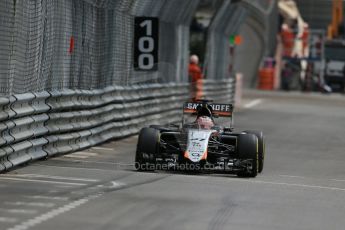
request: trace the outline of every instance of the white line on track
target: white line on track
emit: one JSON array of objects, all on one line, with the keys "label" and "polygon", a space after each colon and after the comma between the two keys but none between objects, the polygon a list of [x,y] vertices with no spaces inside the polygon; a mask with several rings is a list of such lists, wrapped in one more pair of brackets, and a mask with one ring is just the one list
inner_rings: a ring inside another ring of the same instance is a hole
[{"label": "white line on track", "polygon": [[65,189],[68,188],[66,189],[72,188],[75,186],[67,185],[57,185],[54,187],[61,189]]},{"label": "white line on track", "polygon": [[301,178],[306,179],[306,177],[300,176],[286,175],[280,175],[278,176],[283,177],[296,178]]},{"label": "white line on track", "polygon": [[85,159],[89,158],[89,156],[85,156],[73,155],[66,155],[62,157],[65,158],[70,158],[81,159]]},{"label": "white line on track", "polygon": [[[53,209],[45,213],[23,222],[7,229],[8,230],[26,230],[30,228],[34,228],[35,226],[51,219],[61,214],[65,213],[82,205],[88,202],[93,199],[95,199],[103,195],[103,193],[99,193],[97,194],[88,196],[88,197],[77,200],[60,207],[55,209]],[[121,186],[125,185],[125,184],[114,182],[112,182],[113,186]]]},{"label": "white line on track", "polygon": [[124,186],[125,184],[121,182],[113,181],[111,181],[111,185],[97,185],[98,188],[103,188],[105,187],[109,189],[119,188]]},{"label": "white line on track", "polygon": [[248,103],[243,106],[245,109],[248,109],[256,106],[263,102],[263,100],[261,99],[256,99]]},{"label": "white line on track", "polygon": [[110,188],[118,188],[124,186],[125,184],[120,182],[114,181],[112,181],[111,184],[112,184]]},{"label": "white line on track", "polygon": [[8,201],[4,203],[6,204],[16,206],[21,206],[36,207],[51,208],[55,206],[55,203],[45,202],[26,202],[18,201],[12,202]]},{"label": "white line on track", "polygon": [[[228,178],[227,181],[234,182],[244,183],[259,184],[277,185],[281,185],[291,187],[298,187],[314,189],[321,189],[334,191],[338,191],[345,192],[345,188],[340,187],[330,186],[312,185],[305,184],[299,183],[290,183],[271,181],[266,181],[254,179],[248,179],[232,178]],[[184,175],[184,177],[189,177],[188,175]],[[190,177],[192,177],[191,174]]]},{"label": "white line on track", "polygon": [[76,152],[69,154],[68,154],[64,156],[72,155],[76,155],[91,156],[97,156],[100,154],[98,153],[91,152],[85,151],[87,152]]},{"label": "white line on track", "polygon": [[114,151],[114,149],[113,148],[101,147],[92,147],[92,149],[97,150],[101,150],[110,151]]},{"label": "white line on track", "polygon": [[[46,167],[59,168],[64,169],[81,170],[96,171],[111,172],[115,170],[116,169],[106,169],[90,168],[80,167],[64,166],[51,165],[41,164],[37,164],[37,163],[34,165],[32,166],[41,167]],[[59,159],[57,158],[55,159],[51,159],[51,161]]]},{"label": "white line on track", "polygon": [[[132,166],[135,164],[133,163],[123,163],[119,162],[119,163],[112,162],[96,161],[79,160],[68,160],[68,162],[74,162],[89,163],[103,164],[116,165],[128,166]],[[54,160],[63,161],[65,160],[61,159],[55,158],[57,159],[52,159]],[[58,167],[60,167],[59,165]]]},{"label": "white line on track", "polygon": [[69,200],[68,199],[68,197],[64,197],[50,196],[36,195],[30,196],[27,195],[23,196],[23,197],[31,199],[35,199],[48,200],[65,201]]},{"label": "white line on track", "polygon": [[84,198],[80,199],[65,205],[59,208],[55,209],[36,217],[32,219],[30,219],[19,224],[14,226],[15,227],[8,228],[8,230],[25,230],[35,226],[43,222],[53,218],[61,214],[69,211],[76,208],[81,205],[89,201],[89,199],[87,198]]},{"label": "white line on track", "polygon": [[295,178],[308,179],[323,180],[341,182],[345,182],[345,180],[343,179],[338,179],[322,178],[307,177],[301,176],[285,175],[280,175],[278,176],[284,177]]},{"label": "white line on track", "polygon": [[295,187],[300,187],[318,189],[323,189],[337,191],[345,191],[345,188],[333,187],[323,186],[313,185],[299,184],[293,183],[275,182],[268,181],[252,180],[242,180],[230,179],[233,181],[243,182],[261,184],[279,185],[281,185]]},{"label": "white line on track", "polygon": [[0,208],[1,213],[2,212],[5,212],[13,214],[36,214],[37,212],[37,210],[29,209],[8,209]]},{"label": "white line on track", "polygon": [[69,177],[56,176],[46,175],[44,174],[10,174],[12,178],[12,175],[13,175],[13,177],[17,177],[34,178],[44,178],[51,179],[64,180],[75,181],[92,182],[98,182],[99,180],[87,178]]},{"label": "white line on track", "polygon": [[98,153],[88,152],[77,152],[69,154],[63,156],[63,157],[70,158],[76,158],[85,159],[91,157],[97,156],[99,155]]},{"label": "white line on track", "polygon": [[17,219],[16,218],[4,217],[0,217],[0,222],[5,223],[13,223],[17,222]]},{"label": "white line on track", "polygon": [[333,181],[341,182],[345,182],[345,180],[339,179],[330,179]]},{"label": "white line on track", "polygon": [[84,183],[75,183],[69,182],[53,181],[42,180],[30,179],[22,178],[8,177],[0,176],[0,180],[18,181],[29,182],[47,183],[54,184],[66,185],[81,186],[88,185]]}]

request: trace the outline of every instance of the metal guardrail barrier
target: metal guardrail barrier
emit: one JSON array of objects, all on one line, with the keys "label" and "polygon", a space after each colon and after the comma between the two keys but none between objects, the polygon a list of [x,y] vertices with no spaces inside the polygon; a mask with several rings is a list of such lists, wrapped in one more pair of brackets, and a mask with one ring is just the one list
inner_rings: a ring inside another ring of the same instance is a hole
[{"label": "metal guardrail barrier", "polygon": [[[108,87],[103,90],[69,90],[22,94],[10,96],[9,98],[0,98],[0,142],[0,172],[31,161],[60,154],[64,154],[87,148],[104,142],[114,138],[119,138],[137,134],[142,127],[151,124],[163,124],[179,122],[181,114],[181,106],[189,97],[189,85],[185,83],[178,84],[168,83],[166,84],[156,84],[129,86],[114,86]],[[233,79],[216,81],[204,80],[204,97],[223,102],[233,102],[235,81]]]}]

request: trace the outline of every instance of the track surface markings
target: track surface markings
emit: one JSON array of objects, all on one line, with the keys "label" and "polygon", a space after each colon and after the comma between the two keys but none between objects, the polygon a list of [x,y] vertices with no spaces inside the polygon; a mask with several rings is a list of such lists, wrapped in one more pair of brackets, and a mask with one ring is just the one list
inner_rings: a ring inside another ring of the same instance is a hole
[{"label": "track surface markings", "polygon": [[[40,167],[50,168],[63,169],[67,169],[77,171],[77,170],[94,171],[106,172],[110,172],[114,171],[113,169],[95,168],[90,168],[78,166],[77,167],[69,166],[54,165],[42,164],[35,164],[35,166]],[[53,159],[50,161],[56,160],[60,160],[58,159]],[[76,161],[74,162],[78,162],[80,161]]]},{"label": "track surface markings", "polygon": [[102,147],[98,147],[94,146],[96,147],[92,147],[92,149],[97,150],[113,151],[115,150],[112,148]]},{"label": "track surface markings", "polygon": [[71,158],[86,159],[92,157],[98,156],[99,155],[98,153],[88,152],[76,152],[74,153],[69,154],[62,156],[65,158]]},{"label": "track surface markings", "polygon": [[80,199],[65,205],[59,208],[55,209],[43,214],[36,217],[23,222],[20,224],[13,226],[15,227],[8,228],[8,230],[25,230],[35,226],[43,222],[53,218],[61,214],[69,211],[76,208],[81,205],[89,201],[91,199],[87,198],[84,198]]},{"label": "track surface markings", "polygon": [[247,109],[252,108],[262,103],[264,101],[261,99],[256,99],[244,105],[243,107]]},{"label": "track surface markings", "polygon": [[28,182],[36,182],[41,183],[56,184],[65,185],[82,186],[86,185],[88,184],[82,183],[73,183],[69,182],[53,181],[44,180],[32,179],[21,178],[11,177],[7,177],[1,176],[0,179],[1,180],[17,181]]},{"label": "track surface markings", "polygon": [[13,223],[17,222],[17,219],[16,218],[4,217],[0,217],[0,222],[3,223]]},{"label": "track surface markings", "polygon": [[87,178],[73,177],[54,176],[50,175],[42,174],[11,174],[15,177],[33,178],[38,178],[53,179],[62,180],[71,181],[75,181],[92,182],[98,182],[99,180]]},{"label": "track surface markings", "polygon": [[37,212],[37,210],[29,209],[10,209],[0,208],[0,212],[5,212],[13,214],[36,214]]},{"label": "track surface markings", "polygon": [[9,202],[5,202],[5,204],[16,206],[23,206],[34,207],[51,208],[55,206],[55,203],[45,202],[25,202],[19,201],[11,202],[7,201]]},{"label": "track surface markings", "polygon": [[[85,163],[90,163],[99,164],[110,165],[129,166],[134,166],[134,163],[130,163],[114,162],[98,161],[79,160],[73,159],[75,160],[68,160],[68,162]],[[64,159],[60,159],[57,158],[53,160],[57,161],[65,161]],[[56,166],[59,167],[61,166]]]},{"label": "track surface markings", "polygon": [[48,200],[65,201],[66,201],[70,198],[66,197],[64,197],[50,196],[36,195],[32,195],[34,196],[23,196],[23,197],[31,199],[35,199]]},{"label": "track surface markings", "polygon": [[[93,195],[73,201],[58,208],[54,209],[51,210],[45,213],[28,220],[7,229],[8,230],[27,230],[27,229],[35,227],[37,225],[56,217],[61,214],[65,213],[82,205],[94,199],[98,198],[104,194],[104,192],[100,192]],[[114,181],[111,182],[112,185],[109,188],[115,189],[113,188],[119,188],[123,186],[125,186],[125,184],[120,182]]]},{"label": "track surface markings", "polygon": [[271,181],[253,180],[244,180],[230,179],[228,180],[234,181],[251,183],[258,184],[263,184],[276,185],[280,185],[294,187],[301,187],[315,189],[321,189],[337,191],[341,191],[345,192],[345,188],[333,187],[326,186],[312,185],[303,184],[293,183],[277,182]]},{"label": "track surface markings", "polygon": [[[307,177],[303,176],[286,175],[278,175],[281,177],[293,178],[308,179],[316,179],[316,180],[320,178]],[[345,182],[345,179],[341,179],[327,178],[322,179],[325,180],[330,181],[341,182]]]}]

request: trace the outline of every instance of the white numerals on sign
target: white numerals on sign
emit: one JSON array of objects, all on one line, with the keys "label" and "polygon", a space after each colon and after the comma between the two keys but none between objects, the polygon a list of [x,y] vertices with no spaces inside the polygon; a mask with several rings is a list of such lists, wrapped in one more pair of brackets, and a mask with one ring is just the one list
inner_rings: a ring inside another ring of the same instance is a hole
[{"label": "white numerals on sign", "polygon": [[155,49],[154,44],[155,44],[154,40],[151,36],[152,36],[152,21],[150,20],[145,20],[139,25],[143,28],[146,28],[146,36],[140,38],[139,40],[139,44],[138,48],[141,54],[139,55],[138,60],[138,64],[139,68],[145,70],[149,70],[153,68],[154,64],[154,57],[152,53],[151,52]]},{"label": "white numerals on sign", "polygon": [[139,51],[144,53],[151,52],[154,50],[154,41],[152,37],[141,37],[139,40]]},{"label": "white numerals on sign", "polygon": [[146,28],[146,35],[148,36],[152,36],[152,21],[150,20],[146,20],[144,21],[139,25],[144,28],[145,26]]},{"label": "white numerals on sign", "polygon": [[154,64],[154,58],[152,54],[141,54],[139,57],[138,64],[140,69],[149,70],[153,68]]}]

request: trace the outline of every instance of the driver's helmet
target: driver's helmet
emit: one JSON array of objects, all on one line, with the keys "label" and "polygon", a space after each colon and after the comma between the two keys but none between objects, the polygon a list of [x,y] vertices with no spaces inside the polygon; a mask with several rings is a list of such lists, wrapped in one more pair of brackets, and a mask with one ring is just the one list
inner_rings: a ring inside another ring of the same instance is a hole
[{"label": "driver's helmet", "polygon": [[200,128],[205,129],[211,129],[214,125],[212,114],[212,107],[208,105],[204,104],[205,105],[198,106],[197,111],[197,117],[196,122]]},{"label": "driver's helmet", "polygon": [[214,126],[214,122],[213,121],[210,117],[206,116],[199,116],[196,121],[196,122],[200,128],[205,129],[210,129]]},{"label": "driver's helmet", "polygon": [[204,104],[203,105],[199,105],[197,108],[197,117],[204,116],[211,117],[209,118],[213,119],[212,116],[212,107],[210,105]]}]

